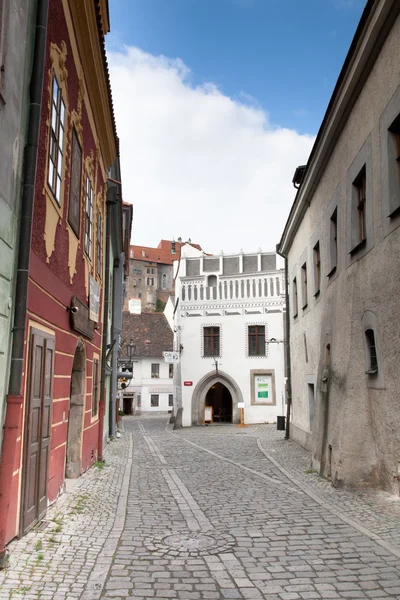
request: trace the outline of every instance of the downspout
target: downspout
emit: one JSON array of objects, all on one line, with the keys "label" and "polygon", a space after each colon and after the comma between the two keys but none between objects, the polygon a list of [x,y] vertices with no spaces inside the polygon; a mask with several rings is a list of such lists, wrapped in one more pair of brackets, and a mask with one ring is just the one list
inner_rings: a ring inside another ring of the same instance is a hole
[{"label": "downspout", "polygon": [[11,480],[19,445],[16,438],[22,433],[23,397],[22,386],[24,366],[24,356],[26,333],[28,290],[35,187],[39,144],[46,51],[49,0],[38,0],[37,4],[34,49],[29,92],[29,110],[27,134],[22,175],[22,194],[15,295],[15,306],[9,384],[1,461],[0,468],[0,568],[4,568],[6,555],[5,542],[5,534],[10,498]]},{"label": "downspout", "polygon": [[103,321],[103,331],[102,350],[100,382],[101,396],[99,407],[99,423],[98,446],[98,459],[102,461],[103,451],[103,431],[106,397],[106,389],[105,385],[106,373],[106,368],[107,346],[109,322],[109,306],[110,300],[109,296],[110,280],[110,259],[111,237],[111,229],[112,207],[117,201],[116,187],[108,187],[106,204],[107,208],[106,219],[106,233],[105,256],[104,300]]},{"label": "downspout", "polygon": [[286,396],[287,406],[286,423],[285,438],[286,440],[290,439],[290,422],[292,398],[291,377],[291,366],[290,343],[290,316],[289,293],[288,281],[289,277],[288,272],[288,257],[279,250],[279,244],[276,249],[278,255],[285,259],[285,303],[286,307],[285,328],[286,329],[285,336],[285,365],[286,387]]}]

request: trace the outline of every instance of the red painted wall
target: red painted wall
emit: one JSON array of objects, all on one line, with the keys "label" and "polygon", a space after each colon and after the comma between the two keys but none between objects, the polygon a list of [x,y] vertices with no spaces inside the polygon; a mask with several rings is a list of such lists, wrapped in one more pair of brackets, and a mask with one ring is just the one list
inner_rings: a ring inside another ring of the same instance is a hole
[{"label": "red painted wall", "polygon": [[[92,421],[92,362],[94,353],[101,359],[102,309],[100,305],[100,319],[92,341],[70,328],[69,314],[65,308],[70,305],[72,296],[76,296],[84,303],[89,303],[85,286],[84,253],[84,198],[81,198],[80,240],[76,261],[76,272],[71,285],[68,271],[69,237],[66,226],[68,211],[70,166],[70,150],[64,151],[65,171],[62,206],[62,220],[56,225],[55,248],[48,262],[45,244],[46,198],[44,193],[46,165],[48,160],[47,143],[49,112],[49,84],[52,74],[50,51],[52,43],[60,47],[64,41],[67,48],[66,68],[68,72],[67,85],[68,91],[67,106],[66,141],[70,141],[71,123],[70,116],[73,110],[78,111],[78,70],[74,62],[68,30],[61,0],[50,1],[47,47],[40,132],[40,137],[34,207],[27,322],[31,320],[33,326],[48,328],[55,333],[55,349],[52,418],[51,446],[48,483],[48,501],[53,502],[63,488],[68,427],[70,379],[74,355],[79,339],[84,339],[86,354],[86,399],[84,408],[81,465],[83,471],[90,467],[98,457],[99,419]],[[101,186],[104,191],[106,186],[97,158],[94,133],[91,129],[87,108],[88,96],[87,91],[82,103],[83,151],[82,173],[84,173],[85,160],[92,152],[95,158],[96,181],[95,198]],[[18,495],[20,472],[12,477],[11,498],[7,522],[6,543],[18,533]],[[12,467],[17,470],[22,459],[21,442],[24,438],[24,423],[22,423],[18,445],[17,457]],[[93,226],[93,256],[95,256],[96,223],[94,219]],[[25,354],[25,375],[29,372],[29,352]]]}]

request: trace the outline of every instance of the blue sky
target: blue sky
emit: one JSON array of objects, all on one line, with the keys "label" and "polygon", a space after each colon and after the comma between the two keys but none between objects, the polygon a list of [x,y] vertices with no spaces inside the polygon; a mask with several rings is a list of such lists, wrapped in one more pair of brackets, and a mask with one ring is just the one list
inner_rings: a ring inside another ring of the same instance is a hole
[{"label": "blue sky", "polygon": [[109,0],[111,23],[107,44],[117,128],[120,138],[124,199],[134,204],[133,244],[156,246],[161,238],[182,237],[200,243],[207,252],[273,250],[280,237],[295,194],[291,181],[295,168],[306,162],[365,4],[364,0]]},{"label": "blue sky", "polygon": [[365,4],[364,0],[109,0],[113,40],[134,45],[154,55],[162,54],[172,58],[179,57],[192,69],[193,83],[214,82],[226,95],[259,104],[268,112],[273,123],[294,128],[303,133],[316,133]]}]

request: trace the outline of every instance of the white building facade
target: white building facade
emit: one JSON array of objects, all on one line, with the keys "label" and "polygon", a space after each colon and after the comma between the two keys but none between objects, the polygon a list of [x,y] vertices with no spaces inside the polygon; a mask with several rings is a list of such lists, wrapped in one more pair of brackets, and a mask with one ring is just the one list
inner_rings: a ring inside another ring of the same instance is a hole
[{"label": "white building facade", "polygon": [[284,272],[279,267],[280,258],[274,253],[267,253],[209,256],[192,248],[183,247],[180,261],[174,264],[176,276],[174,327],[174,349],[180,352],[180,361],[175,374],[175,409],[182,408],[182,426],[203,424],[205,406],[212,406],[214,422],[239,422],[240,407],[244,407],[244,420],[246,424],[275,422],[278,415],[285,415],[284,354]]},{"label": "white building facade", "polygon": [[171,412],[173,408],[174,386],[174,365],[166,363],[164,357],[164,352],[171,352],[173,348],[173,333],[169,323],[163,313],[152,313],[132,314],[125,312],[123,316],[123,328],[122,335],[123,339],[121,363],[127,362],[129,365],[127,346],[131,343],[134,348],[133,355],[133,364],[132,379],[127,379],[128,385],[123,391],[123,401],[122,408],[125,414],[142,413]]},{"label": "white building facade", "polygon": [[149,412],[165,412],[172,411],[173,405],[174,390],[173,379],[173,369],[174,365],[165,363],[163,357],[135,357],[133,365],[133,377],[129,385],[124,392],[124,396],[129,397],[135,397],[136,401],[136,412],[146,413]]}]

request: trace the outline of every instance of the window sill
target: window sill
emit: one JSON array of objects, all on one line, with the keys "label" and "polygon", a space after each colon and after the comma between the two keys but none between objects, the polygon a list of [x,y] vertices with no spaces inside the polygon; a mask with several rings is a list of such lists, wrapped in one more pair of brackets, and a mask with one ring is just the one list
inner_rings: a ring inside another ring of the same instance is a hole
[{"label": "window sill", "polygon": [[365,374],[370,375],[368,376],[373,376],[378,374],[378,370],[377,368],[375,369],[370,369],[365,372]]},{"label": "window sill", "polygon": [[327,275],[327,277],[332,277],[335,273],[337,269],[337,266],[336,265],[332,267],[332,268]]},{"label": "window sill", "polygon": [[367,242],[366,238],[360,242],[353,248],[350,250],[349,254],[352,256],[356,254],[359,251],[365,248],[366,246],[366,242]]},{"label": "window sill", "polygon": [[400,214],[400,206],[399,204],[389,215],[388,213],[388,217],[389,219],[393,219],[399,216]]}]

